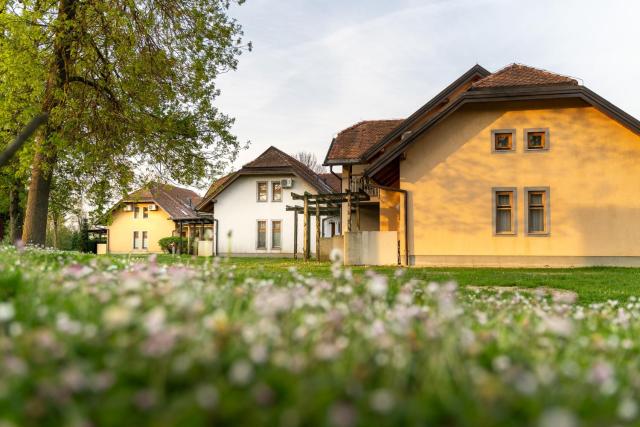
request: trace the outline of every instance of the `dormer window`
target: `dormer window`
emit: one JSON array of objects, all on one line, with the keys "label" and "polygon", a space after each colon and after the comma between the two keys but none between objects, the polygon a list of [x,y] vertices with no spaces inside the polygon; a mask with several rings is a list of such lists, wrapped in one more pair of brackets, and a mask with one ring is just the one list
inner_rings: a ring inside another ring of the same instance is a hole
[{"label": "dormer window", "polygon": [[515,147],[514,143],[515,137],[515,129],[507,129],[503,130],[492,130],[492,152],[511,152],[515,151]]},{"label": "dormer window", "polygon": [[527,151],[549,150],[549,129],[525,129],[525,147]]}]

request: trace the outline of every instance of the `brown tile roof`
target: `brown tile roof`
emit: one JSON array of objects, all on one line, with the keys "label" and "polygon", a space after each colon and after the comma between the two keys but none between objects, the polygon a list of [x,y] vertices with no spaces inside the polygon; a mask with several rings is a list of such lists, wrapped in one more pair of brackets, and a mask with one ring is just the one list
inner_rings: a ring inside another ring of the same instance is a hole
[{"label": "brown tile roof", "polygon": [[342,188],[341,187],[342,184],[340,179],[333,174],[331,173],[322,173],[318,175],[326,182],[326,183],[330,185],[332,189],[336,192],[341,192]]},{"label": "brown tile roof", "polygon": [[533,86],[575,85],[579,85],[576,79],[536,68],[520,64],[512,64],[472,84],[473,89],[497,88],[504,87]]},{"label": "brown tile roof", "polygon": [[133,192],[121,200],[118,204],[125,202],[151,202],[155,203],[168,213],[171,219],[184,219],[197,217],[195,210],[195,206],[200,202],[201,198],[198,194],[188,189],[174,186],[169,184],[154,182],[150,182],[142,188]]},{"label": "brown tile roof", "polygon": [[389,133],[402,123],[403,119],[397,119],[393,120],[380,120],[362,121],[340,132],[333,140],[330,147],[325,160],[325,164],[335,164],[341,161],[358,161],[367,150],[385,137]]},{"label": "brown tile roof", "polygon": [[333,187],[308,167],[296,159],[280,150],[272,146],[254,160],[246,164],[239,170],[220,178],[211,185],[198,207],[201,208],[226,188],[239,176],[244,175],[260,173],[285,172],[293,173],[297,175],[313,186],[319,193],[323,194],[335,192]]}]

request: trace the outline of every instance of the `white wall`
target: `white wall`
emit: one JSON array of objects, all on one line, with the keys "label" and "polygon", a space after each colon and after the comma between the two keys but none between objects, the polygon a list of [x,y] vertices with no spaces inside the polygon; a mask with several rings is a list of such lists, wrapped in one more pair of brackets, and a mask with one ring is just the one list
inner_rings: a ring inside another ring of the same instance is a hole
[{"label": "white wall", "polygon": [[[313,194],[318,193],[313,187],[297,176],[293,177],[294,183],[293,188],[283,188],[283,202],[273,202],[271,192],[271,182],[292,177],[291,175],[270,175],[268,176],[241,176],[215,198],[214,216],[218,221],[219,230],[218,235],[219,248],[217,252],[221,255],[229,253],[236,255],[285,255],[289,256],[293,254],[294,218],[294,213],[285,211],[287,205],[295,205],[302,206],[302,200],[294,201],[291,197],[291,192],[302,194],[306,191]],[[271,242],[272,220],[282,220],[282,249],[271,249]],[[267,250],[257,250],[257,220],[267,220]],[[258,181],[268,181],[268,202],[257,202],[257,185]],[[298,254],[303,252],[303,215],[298,214]],[[315,256],[315,220],[312,207],[311,230],[311,253]],[[227,237],[231,231],[231,238]]]}]

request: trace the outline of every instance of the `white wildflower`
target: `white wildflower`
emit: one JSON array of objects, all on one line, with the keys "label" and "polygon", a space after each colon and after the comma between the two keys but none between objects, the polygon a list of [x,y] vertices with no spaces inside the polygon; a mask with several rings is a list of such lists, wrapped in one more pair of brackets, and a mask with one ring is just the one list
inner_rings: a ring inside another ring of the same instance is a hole
[{"label": "white wildflower", "polygon": [[392,393],[385,389],[379,389],[374,391],[371,395],[369,402],[371,407],[375,412],[382,413],[388,413],[393,409],[395,401]]},{"label": "white wildflower", "polygon": [[111,306],[104,310],[102,317],[103,324],[108,328],[114,329],[122,327],[127,325],[130,323],[132,315],[130,309],[124,306]]},{"label": "white wildflower", "polygon": [[552,408],[545,411],[540,418],[538,423],[539,427],[577,427],[578,422],[574,414],[566,409],[562,408]]},{"label": "white wildflower", "polygon": [[11,302],[6,302],[4,303],[0,303],[0,322],[7,322],[13,319],[15,315],[15,310]]},{"label": "white wildflower", "polygon": [[388,285],[386,276],[376,274],[371,277],[369,281],[369,285],[368,287],[371,294],[377,297],[381,297],[386,296],[388,289]]},{"label": "white wildflower", "polygon": [[638,414],[638,406],[635,400],[629,397],[623,398],[618,407],[617,412],[619,418],[625,421],[630,421],[636,418]]},{"label": "white wildflower", "polygon": [[143,323],[146,330],[149,334],[153,334],[157,333],[163,329],[165,325],[166,315],[166,310],[162,307],[158,306],[149,311],[144,317]]},{"label": "white wildflower", "polygon": [[249,361],[245,360],[239,360],[234,362],[229,372],[229,379],[231,383],[235,385],[242,386],[246,385],[252,380],[254,372],[253,367]]},{"label": "white wildflower", "polygon": [[219,400],[219,394],[216,388],[211,385],[207,384],[205,385],[201,385],[196,389],[195,394],[196,401],[201,408],[208,410],[215,408]]}]

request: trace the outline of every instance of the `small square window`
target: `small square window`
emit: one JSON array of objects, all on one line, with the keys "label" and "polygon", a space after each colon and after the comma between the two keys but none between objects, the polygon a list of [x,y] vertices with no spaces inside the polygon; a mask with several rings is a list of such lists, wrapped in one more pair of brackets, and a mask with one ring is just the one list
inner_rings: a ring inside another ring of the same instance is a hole
[{"label": "small square window", "polygon": [[549,133],[548,129],[526,129],[525,132],[525,147],[527,151],[546,150],[549,148]]},{"label": "small square window", "polygon": [[511,152],[515,151],[514,141],[515,139],[515,129],[505,129],[503,130],[492,130],[492,139],[491,143],[493,152]]},{"label": "small square window", "polygon": [[258,182],[257,185],[257,201],[260,202],[267,202],[268,200],[268,187],[267,182]]},{"label": "small square window", "polygon": [[282,186],[281,181],[274,181],[271,183],[272,187],[272,201],[275,202],[281,202],[282,200]]}]

